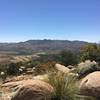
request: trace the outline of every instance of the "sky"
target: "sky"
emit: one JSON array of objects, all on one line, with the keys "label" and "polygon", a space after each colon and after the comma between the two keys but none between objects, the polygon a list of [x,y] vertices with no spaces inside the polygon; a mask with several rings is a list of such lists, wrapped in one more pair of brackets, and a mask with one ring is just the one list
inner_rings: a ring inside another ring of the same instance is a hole
[{"label": "sky", "polygon": [[77,40],[93,42],[100,42],[100,0],[0,0],[0,42],[16,42],[30,40],[35,39],[46,39],[65,40]]}]

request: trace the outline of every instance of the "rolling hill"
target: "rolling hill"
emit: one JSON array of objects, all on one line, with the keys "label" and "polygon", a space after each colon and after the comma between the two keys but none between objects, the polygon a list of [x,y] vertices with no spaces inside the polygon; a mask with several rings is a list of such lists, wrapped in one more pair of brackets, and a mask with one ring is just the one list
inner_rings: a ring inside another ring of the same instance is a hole
[{"label": "rolling hill", "polygon": [[48,40],[44,39],[46,40],[31,40],[23,42],[15,43],[0,43],[0,54],[26,54],[39,53],[43,52],[48,53],[54,53],[64,50],[69,50],[73,52],[79,52],[81,47],[89,43],[87,42],[80,41],[76,41],[60,40]]}]

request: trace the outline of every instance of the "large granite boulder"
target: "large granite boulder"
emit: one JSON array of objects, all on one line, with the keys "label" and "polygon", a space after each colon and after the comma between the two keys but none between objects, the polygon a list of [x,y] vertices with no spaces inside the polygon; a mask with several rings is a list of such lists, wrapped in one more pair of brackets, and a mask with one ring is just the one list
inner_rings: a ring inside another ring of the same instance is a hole
[{"label": "large granite boulder", "polygon": [[64,73],[69,73],[70,71],[70,69],[65,66],[60,64],[56,64],[55,66],[56,70],[57,70]]},{"label": "large granite boulder", "polygon": [[12,100],[50,100],[51,97],[50,96],[53,91],[53,87],[49,84],[45,82],[38,80],[23,80],[25,81],[13,82],[4,84],[3,86],[10,87],[16,87],[16,85],[18,89],[17,90],[13,95],[11,99]]},{"label": "large granite boulder", "polygon": [[95,71],[97,72],[94,72],[88,75],[83,79],[82,80],[80,86],[80,88],[83,94],[97,97],[100,97],[100,71]]}]

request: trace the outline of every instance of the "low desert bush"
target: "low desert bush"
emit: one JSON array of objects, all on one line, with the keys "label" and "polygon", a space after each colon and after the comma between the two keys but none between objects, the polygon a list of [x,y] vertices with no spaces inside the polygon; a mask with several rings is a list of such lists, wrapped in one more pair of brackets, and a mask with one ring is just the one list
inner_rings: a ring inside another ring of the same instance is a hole
[{"label": "low desert bush", "polygon": [[14,63],[10,63],[7,69],[7,75],[18,75],[19,73],[19,67]]},{"label": "low desert bush", "polygon": [[35,72],[38,74],[43,74],[49,72],[54,69],[55,63],[54,61],[47,61],[49,62],[41,63],[35,67]]},{"label": "low desert bush", "polygon": [[76,78],[72,76],[67,76],[69,75],[59,72],[52,72],[54,73],[50,73],[49,76],[49,83],[54,87],[54,91],[52,95],[52,99],[55,100],[75,100],[76,96],[76,95],[78,92],[78,87],[76,85]]},{"label": "low desert bush", "polygon": [[94,61],[90,62],[92,61],[88,60],[84,62],[83,62],[79,64],[78,64],[77,68],[77,72],[78,72],[80,78],[85,76],[89,74],[90,73],[94,72],[95,71],[99,71],[100,69],[100,68],[96,62]]},{"label": "low desert bush", "polygon": [[51,84],[53,86],[54,90],[55,91],[51,94],[52,96],[51,95],[52,99],[50,100],[96,100],[92,97],[91,97],[80,95],[81,94],[79,88],[78,89],[79,83],[79,82],[76,77],[68,74],[66,74],[59,72],[53,72],[49,73],[48,77],[49,81],[48,79],[49,84]]}]

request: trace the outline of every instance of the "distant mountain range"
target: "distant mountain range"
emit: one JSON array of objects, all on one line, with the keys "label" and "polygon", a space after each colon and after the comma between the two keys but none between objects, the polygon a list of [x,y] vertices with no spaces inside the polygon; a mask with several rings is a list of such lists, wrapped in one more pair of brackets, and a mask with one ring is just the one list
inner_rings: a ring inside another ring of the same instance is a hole
[{"label": "distant mountain range", "polygon": [[8,53],[21,54],[25,54],[40,53],[44,52],[47,53],[54,53],[64,50],[69,50],[73,52],[79,52],[82,46],[86,45],[87,44],[89,43],[87,42],[81,41],[77,41],[61,40],[48,40],[44,39],[46,40],[31,40],[23,42],[15,43],[0,43],[0,53]]}]

